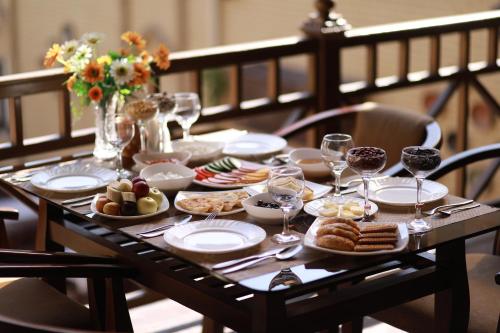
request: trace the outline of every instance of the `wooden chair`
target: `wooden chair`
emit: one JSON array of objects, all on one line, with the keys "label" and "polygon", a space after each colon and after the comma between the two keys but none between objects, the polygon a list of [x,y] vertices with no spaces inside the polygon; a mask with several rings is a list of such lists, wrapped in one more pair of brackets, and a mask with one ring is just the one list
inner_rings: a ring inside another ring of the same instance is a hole
[{"label": "wooden chair", "polygon": [[[500,231],[497,230],[492,254],[470,253],[466,255],[470,294],[470,311],[469,332],[480,333],[491,333],[495,331],[500,332],[500,287],[495,284],[495,278],[499,284],[498,270],[500,272]],[[416,333],[426,333],[433,332],[434,312],[434,296],[430,295],[414,301],[371,315],[372,317],[409,332]],[[483,182],[492,178],[499,165],[500,159],[500,143],[482,147],[460,153],[442,162],[438,170],[432,173],[428,178],[434,180],[454,170],[475,162],[487,159],[493,159],[491,166],[484,174],[477,188],[484,190],[486,186]],[[473,190],[470,197],[476,199],[482,192]]]},{"label": "wooden chair", "polygon": [[[126,266],[118,264],[114,258],[94,257],[69,253],[53,253],[23,250],[4,249],[0,250],[0,278],[11,277],[23,277],[13,281],[0,289],[0,332],[72,332],[72,330],[93,330],[131,332],[132,328],[123,290],[122,279],[126,277],[131,277],[134,273],[132,269]],[[50,278],[87,278],[89,289],[89,309],[82,305],[75,302],[40,278],[50,279]],[[4,219],[15,219],[19,216],[17,211],[0,209],[0,246],[5,246],[7,241],[4,225]]]},{"label": "wooden chair", "polygon": [[403,147],[414,145],[422,145],[430,147],[441,147],[441,131],[438,123],[429,116],[374,103],[368,102],[366,103],[321,112],[305,118],[291,125],[276,131],[275,134],[287,139],[311,129],[315,129],[317,139],[316,146],[319,147],[322,137],[328,133],[339,132],[351,134],[356,146],[377,146],[386,150],[388,158],[385,174],[392,175],[404,174],[405,172],[400,162],[401,151]]}]

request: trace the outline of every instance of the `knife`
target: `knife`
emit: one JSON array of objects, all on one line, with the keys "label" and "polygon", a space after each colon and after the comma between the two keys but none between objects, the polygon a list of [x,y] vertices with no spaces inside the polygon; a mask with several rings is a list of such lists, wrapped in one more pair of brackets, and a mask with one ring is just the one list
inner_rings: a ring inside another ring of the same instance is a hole
[{"label": "knife", "polygon": [[92,195],[81,197],[70,199],[65,200],[61,201],[61,204],[69,204],[74,203],[85,200],[92,199],[95,197],[95,194]]},{"label": "knife", "polygon": [[275,249],[269,250],[260,254],[250,256],[238,259],[231,260],[220,263],[213,266],[214,267],[211,268],[215,270],[224,268],[235,265],[239,263],[244,262],[249,260],[261,258],[267,256],[274,255],[279,252],[283,250],[283,248],[279,248]]},{"label": "knife", "polygon": [[172,223],[164,224],[158,227],[139,233],[137,235],[142,237],[143,236],[147,238],[151,237],[155,237],[150,235],[154,234],[158,234],[159,235],[164,232],[166,228],[174,227],[175,226],[184,224],[188,222],[192,219],[192,215],[179,215],[181,216],[176,216],[166,219],[166,220],[170,221],[174,221],[174,223]]}]

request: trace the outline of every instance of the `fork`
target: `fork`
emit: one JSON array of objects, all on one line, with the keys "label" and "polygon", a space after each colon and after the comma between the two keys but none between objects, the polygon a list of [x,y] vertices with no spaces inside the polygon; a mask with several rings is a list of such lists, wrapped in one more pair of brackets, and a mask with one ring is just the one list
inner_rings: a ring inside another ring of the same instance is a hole
[{"label": "fork", "polygon": [[214,220],[219,213],[220,211],[217,210],[212,212],[205,218],[205,221],[209,222],[210,221]]},{"label": "fork", "polygon": [[466,200],[466,201],[450,204],[443,205],[436,207],[433,209],[425,211],[422,211],[422,214],[429,216],[433,215],[442,210],[443,209],[456,207],[473,203],[473,200]]}]

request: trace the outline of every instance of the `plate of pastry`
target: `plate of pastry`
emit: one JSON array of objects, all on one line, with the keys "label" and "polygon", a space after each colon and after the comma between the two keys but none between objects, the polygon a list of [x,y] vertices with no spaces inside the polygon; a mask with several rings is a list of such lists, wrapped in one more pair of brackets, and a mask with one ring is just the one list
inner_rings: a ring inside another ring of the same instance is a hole
[{"label": "plate of pastry", "polygon": [[[350,197],[346,197],[343,202],[335,202],[328,198],[322,198],[308,202],[304,207],[305,212],[316,217],[342,217],[354,219],[362,219],[364,212],[364,199]],[[375,214],[378,210],[378,206],[369,200],[370,208],[370,216]]]},{"label": "plate of pastry", "polygon": [[[309,201],[321,198],[332,190],[332,187],[330,186],[320,184],[309,181],[304,181],[305,187],[302,199],[306,202]],[[252,195],[263,193],[267,192],[267,184],[259,184],[245,187],[245,190]],[[294,182],[290,182],[290,186],[294,186]]]},{"label": "plate of pastry", "polygon": [[310,227],[304,237],[304,246],[324,252],[354,256],[366,256],[395,253],[402,251],[406,248],[409,240],[408,230],[405,223],[365,222],[356,222],[351,219],[336,217],[334,218],[317,218]]},{"label": "plate of pastry", "polygon": [[249,194],[243,190],[229,190],[227,191],[199,192],[187,191],[179,191],[175,199],[174,204],[175,208],[181,211],[191,214],[206,216],[215,211],[217,211],[219,216],[228,215],[244,211],[242,201],[248,198]]}]

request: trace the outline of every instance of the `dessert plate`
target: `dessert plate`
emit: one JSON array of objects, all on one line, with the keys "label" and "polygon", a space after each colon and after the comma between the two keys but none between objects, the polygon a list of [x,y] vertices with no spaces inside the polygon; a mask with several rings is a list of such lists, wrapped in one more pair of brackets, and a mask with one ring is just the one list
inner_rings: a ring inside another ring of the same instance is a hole
[{"label": "dessert plate", "polygon": [[[332,190],[332,186],[328,186],[305,180],[305,186],[309,188],[313,191],[313,195],[312,200],[318,199],[322,197],[328,193]],[[266,184],[257,184],[259,185],[248,186],[244,188],[251,195],[267,192],[267,188]],[[303,200],[306,201],[308,200]]]},{"label": "dessert plate", "polygon": [[[369,256],[385,254],[396,253],[401,251],[405,249],[409,241],[409,236],[407,227],[405,223],[398,223],[398,239],[393,250],[383,250],[368,252],[345,251],[330,249],[318,246],[315,243],[316,233],[321,224],[322,218],[317,218],[310,227],[306,233],[303,240],[304,246],[321,251],[326,252],[337,254],[347,255],[352,256]],[[357,222],[360,227],[364,225],[372,225],[378,222]]]},{"label": "dessert plate", "polygon": [[149,218],[160,214],[166,212],[169,208],[169,202],[166,196],[162,192],[163,198],[162,203],[158,209],[155,213],[141,215],[127,216],[120,216],[105,214],[97,211],[96,207],[96,203],[99,197],[106,195],[103,193],[98,193],[94,198],[90,206],[90,210],[97,215],[108,218],[112,219],[121,220],[136,220],[140,219]]},{"label": "dessert plate", "polygon": [[[414,178],[404,177],[391,177],[389,178],[377,179],[370,182],[368,196],[369,200],[379,203],[397,206],[408,206],[416,204],[416,182]],[[428,180],[424,180],[422,190],[422,203],[427,203],[439,200],[446,196],[448,193],[448,188],[440,183]],[[362,184],[357,187],[357,193],[364,197],[363,185]]]},{"label": "dessert plate", "polygon": [[[244,190],[228,190],[226,191],[199,192],[189,191],[179,191],[175,198],[174,203],[175,208],[180,211],[191,214],[196,215],[207,216],[211,214],[210,212],[206,213],[189,210],[182,207],[178,204],[179,201],[185,199],[196,197],[206,198],[213,197],[213,195],[222,195],[226,193],[230,194],[231,193],[244,192]],[[217,214],[217,216],[222,216],[229,215],[237,213],[244,211],[244,207],[240,203],[239,207],[233,207],[233,209],[228,211],[222,211]]]},{"label": "dessert plate", "polygon": [[[304,207],[304,211],[309,214],[316,217],[327,217],[320,215],[320,212],[323,208],[324,204],[330,199],[327,198],[323,198],[314,200],[307,203]],[[364,207],[364,199],[357,198],[351,197],[345,197],[345,203],[350,201],[355,202],[362,208]],[[369,201],[371,207],[370,212],[370,216],[375,214],[378,210],[378,206],[373,202]],[[364,216],[346,216],[342,215],[342,209],[339,210],[337,217],[346,217],[354,219],[360,219]]]},{"label": "dessert plate", "polygon": [[194,222],[168,229],[163,236],[166,243],[175,248],[191,252],[206,253],[216,254],[217,253],[226,253],[245,249],[256,245],[262,242],[266,237],[266,232],[260,227],[253,224],[232,220],[217,219],[210,221],[202,221]]},{"label": "dessert plate", "polygon": [[268,155],[277,153],[284,149],[287,145],[287,141],[284,139],[278,136],[267,134],[248,133],[250,134],[243,135],[232,141],[227,143],[223,151],[224,154],[242,158],[249,157],[253,158],[264,155]]},{"label": "dessert plate", "polygon": [[62,166],[56,166],[46,170],[40,171],[31,178],[31,183],[38,188],[49,191],[64,193],[74,193],[93,190],[106,186],[117,178],[116,172],[112,170],[85,163],[76,163]]}]

